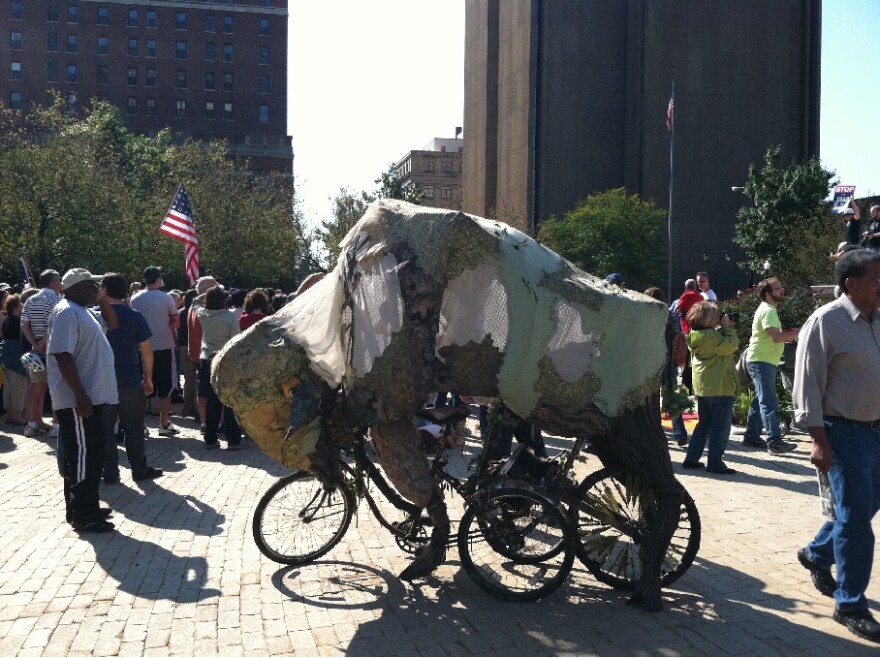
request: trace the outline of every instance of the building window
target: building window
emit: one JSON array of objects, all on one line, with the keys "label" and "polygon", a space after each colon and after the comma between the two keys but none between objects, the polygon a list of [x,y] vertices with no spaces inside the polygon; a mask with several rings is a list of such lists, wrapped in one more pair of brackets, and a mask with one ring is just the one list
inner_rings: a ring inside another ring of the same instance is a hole
[{"label": "building window", "polygon": [[214,102],[212,101],[205,101],[205,118],[211,120],[215,119],[215,115]]},{"label": "building window", "polygon": [[441,197],[442,199],[447,200],[452,198],[452,192],[451,188],[445,187],[443,189],[442,187]]},{"label": "building window", "polygon": [[109,84],[109,66],[106,64],[97,64],[96,69],[96,80],[97,84]]},{"label": "building window", "polygon": [[224,103],[223,116],[224,120],[233,120],[234,116],[233,115],[233,105],[230,101],[230,103]]},{"label": "building window", "polygon": [[183,89],[187,88],[187,73],[186,69],[177,69],[175,77],[175,87]]},{"label": "building window", "polygon": [[449,161],[445,161],[445,160],[441,162],[441,165],[442,173],[447,174],[451,174],[452,172],[452,163]]},{"label": "building window", "polygon": [[77,65],[75,64],[67,64],[67,83],[78,83]]},{"label": "building window", "polygon": [[10,109],[15,110],[21,110],[22,99],[21,92],[16,91],[12,91],[10,94]]},{"label": "building window", "polygon": [[259,78],[259,89],[261,94],[267,94],[271,92],[271,88],[270,77],[268,74],[261,74]]},{"label": "building window", "polygon": [[209,12],[206,17],[205,31],[209,33],[214,33],[216,30],[216,24],[215,15]]},{"label": "building window", "polygon": [[53,0],[49,2],[47,9],[47,21],[52,22],[58,22],[59,18],[58,6],[56,2]]},{"label": "building window", "polygon": [[259,109],[259,122],[268,123],[270,120],[270,108],[269,104],[260,104]]},{"label": "building window", "polygon": [[186,118],[186,100],[182,99],[177,99],[176,102],[175,116],[178,118]]},{"label": "building window", "polygon": [[58,66],[57,62],[47,62],[47,82],[58,82]]},{"label": "building window", "polygon": [[207,71],[205,75],[205,89],[214,91],[215,87],[215,75],[213,71]]},{"label": "building window", "polygon": [[109,42],[108,37],[104,36],[98,36],[97,39],[97,54],[102,55],[108,54]]},{"label": "building window", "polygon": [[156,68],[147,68],[146,71],[145,85],[148,87],[155,87],[157,80]]},{"label": "building window", "polygon": [[463,173],[463,162],[461,161],[459,161],[458,166],[458,173],[461,174]]},{"label": "building window", "polygon": [[109,12],[108,8],[100,5],[97,9],[97,16],[96,23],[99,25],[109,25]]},{"label": "building window", "polygon": [[[10,32],[10,49],[15,50],[22,50],[22,37],[21,32]],[[57,51],[57,33],[56,36],[56,42],[54,51]]]},{"label": "building window", "polygon": [[128,56],[138,56],[138,39],[134,38],[128,38]]},{"label": "building window", "polygon": [[261,17],[259,20],[259,36],[268,36],[270,33],[270,25],[269,18],[265,17]]},{"label": "building window", "polygon": [[176,29],[181,30],[187,30],[187,13],[184,11],[178,11],[176,14]]},{"label": "building window", "polygon": [[146,103],[145,114],[151,116],[156,115],[156,98],[147,98]]},{"label": "building window", "polygon": [[267,46],[261,46],[259,49],[259,65],[270,65],[270,48]]},{"label": "building window", "polygon": [[433,186],[425,186],[423,189],[424,194],[424,198],[429,199],[433,199],[434,197],[434,190]]},{"label": "building window", "polygon": [[226,14],[228,15],[224,15],[224,33],[231,34],[234,30],[234,16]]},{"label": "building window", "polygon": [[21,80],[22,76],[22,66],[20,61],[11,61],[10,64],[10,80]]},{"label": "building window", "polygon": [[133,86],[138,84],[138,69],[135,67],[129,67],[127,74],[127,85]]},{"label": "building window", "polygon": [[176,41],[175,59],[186,60],[187,58],[187,41]]},{"label": "building window", "polygon": [[149,58],[153,58],[157,57],[157,39],[148,39],[146,43],[147,43],[146,56]]},{"label": "building window", "polygon": [[67,20],[68,23],[78,23],[78,6],[74,4],[68,5]]},{"label": "building window", "polygon": [[223,90],[229,92],[234,91],[233,77],[233,73],[223,73]]},{"label": "building window", "polygon": [[223,51],[223,56],[224,62],[229,63],[234,63],[234,48],[232,44],[224,44]]},{"label": "building window", "polygon": [[147,28],[153,29],[157,29],[157,12],[154,10],[148,10],[147,15]]},{"label": "building window", "polygon": [[128,27],[137,27],[139,22],[138,9],[134,8],[130,8],[128,14]]},{"label": "building window", "polygon": [[47,52],[58,52],[59,48],[58,43],[58,33],[54,31],[49,31],[51,32],[47,32]]},{"label": "building window", "polygon": [[423,162],[423,172],[428,173],[433,173],[435,170],[435,164],[433,160],[428,159]]},{"label": "building window", "polygon": [[137,97],[129,96],[127,100],[127,114],[137,114]]},{"label": "building window", "polygon": [[208,61],[215,61],[216,57],[216,44],[213,42],[206,42],[205,47],[205,59]]},{"label": "building window", "polygon": [[19,0],[13,0],[10,4],[10,19],[15,20],[22,20],[22,2]]},{"label": "building window", "polygon": [[67,39],[67,53],[76,53],[78,50],[78,39],[76,34],[68,34]]}]

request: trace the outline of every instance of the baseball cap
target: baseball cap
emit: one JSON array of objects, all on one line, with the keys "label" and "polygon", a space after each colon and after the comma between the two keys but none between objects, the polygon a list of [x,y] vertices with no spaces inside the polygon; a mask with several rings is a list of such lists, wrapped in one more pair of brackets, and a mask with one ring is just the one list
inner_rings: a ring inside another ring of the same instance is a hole
[{"label": "baseball cap", "polygon": [[73,268],[65,273],[62,278],[62,289],[66,290],[75,285],[84,281],[88,281],[99,282],[102,278],[102,276],[96,276],[84,268]]},{"label": "baseball cap", "polygon": [[606,282],[618,285],[618,286],[622,285],[623,281],[623,276],[619,273],[610,273],[606,278]]},{"label": "baseball cap", "polygon": [[163,275],[163,269],[158,266],[148,266],[143,272],[143,278],[146,284],[149,285],[154,283],[160,279]]},{"label": "baseball cap", "polygon": [[11,289],[11,287],[8,283],[4,282],[0,283],[0,290],[7,290]]},{"label": "baseball cap", "polygon": [[844,210],[842,214],[845,215],[854,215],[854,209],[852,208],[848,208]]}]

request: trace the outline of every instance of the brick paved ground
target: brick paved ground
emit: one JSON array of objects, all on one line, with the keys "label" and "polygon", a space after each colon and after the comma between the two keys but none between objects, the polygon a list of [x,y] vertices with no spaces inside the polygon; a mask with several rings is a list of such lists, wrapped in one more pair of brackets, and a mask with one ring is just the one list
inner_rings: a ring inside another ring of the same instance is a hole
[{"label": "brick paved ground", "polygon": [[[792,457],[772,457],[731,442],[727,462],[741,473],[727,479],[691,472],[679,475],[699,504],[703,523],[702,549],[689,573],[665,594],[666,610],[654,615],[624,604],[625,594],[600,585],[578,563],[567,585],[541,603],[506,605],[483,593],[461,570],[454,548],[434,577],[413,588],[394,577],[409,560],[375,524],[363,505],[343,543],[315,565],[283,569],[261,556],[251,536],[250,523],[258,498],[283,471],[254,447],[241,452],[205,451],[191,422],[182,438],[149,440],[150,463],[166,470],[166,477],[137,486],[124,469],[121,485],[102,488],[102,497],[115,511],[116,533],[79,536],[64,523],[60,480],[56,472],[52,440],[29,439],[0,427],[0,655],[578,655],[877,655],[879,647],[859,640],[831,620],[832,602],[816,593],[794,555],[820,524],[813,471],[807,460],[807,440]],[[880,601],[876,574],[868,596]],[[684,454],[674,448],[676,464]]]}]

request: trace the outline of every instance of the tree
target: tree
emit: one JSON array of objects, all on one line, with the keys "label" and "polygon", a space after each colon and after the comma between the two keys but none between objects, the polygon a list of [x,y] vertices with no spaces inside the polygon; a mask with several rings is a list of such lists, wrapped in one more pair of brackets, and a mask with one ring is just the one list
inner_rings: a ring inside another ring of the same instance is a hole
[{"label": "tree", "polygon": [[379,178],[374,181],[379,187],[375,194],[376,198],[380,199],[384,198],[397,199],[420,205],[424,199],[424,194],[419,185],[415,184],[411,185],[405,185],[395,172],[393,162],[387,170],[381,174]]},{"label": "tree", "polygon": [[612,272],[621,273],[629,288],[640,289],[654,285],[662,278],[663,244],[662,228],[667,214],[652,203],[641,201],[637,195],[627,196],[625,188],[616,188],[594,195],[579,203],[560,220],[553,217],[541,224],[538,236],[539,241],[585,270],[602,277]]},{"label": "tree", "polygon": [[335,267],[340,251],[340,243],[348,232],[365,213],[368,205],[376,200],[376,196],[363,191],[355,193],[343,187],[333,201],[332,219],[323,221],[316,235],[317,239],[321,240],[325,249],[328,268]]},{"label": "tree", "polygon": [[833,174],[822,167],[818,159],[814,157],[805,162],[792,161],[787,167],[780,167],[781,149],[777,145],[766,150],[763,168],[750,164],[744,192],[754,203],[739,210],[734,241],[744,249],[747,260],[740,265],[762,273],[768,260],[773,274],[785,279],[788,286],[815,282],[830,272],[827,256],[833,251],[842,233],[841,225],[830,217],[828,199]]}]

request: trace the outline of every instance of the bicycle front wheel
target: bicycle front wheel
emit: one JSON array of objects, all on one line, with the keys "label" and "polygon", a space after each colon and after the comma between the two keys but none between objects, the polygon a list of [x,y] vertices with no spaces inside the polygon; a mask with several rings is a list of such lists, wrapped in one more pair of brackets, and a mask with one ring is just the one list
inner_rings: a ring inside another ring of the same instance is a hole
[{"label": "bicycle front wheel", "polygon": [[557,505],[543,495],[527,489],[514,487],[497,490],[468,507],[460,523],[458,537],[459,555],[466,572],[480,588],[498,598],[511,601],[533,601],[548,595],[557,589],[569,574],[574,560],[573,535],[566,518]]},{"label": "bicycle front wheel", "polygon": [[273,561],[283,564],[294,565],[308,563],[327,553],[341,540],[348,528],[355,508],[354,494],[343,484],[337,484],[329,493],[312,473],[299,472],[279,480],[263,495],[256,508],[252,526],[254,539],[261,552]]},{"label": "bicycle front wheel", "polygon": [[[599,581],[618,589],[632,591],[641,576],[640,537],[646,530],[641,501],[652,498],[639,481],[631,478],[624,482],[607,469],[602,469],[586,477],[576,491],[572,512],[576,538],[575,545],[578,557]],[[682,499],[679,510],[679,519],[661,565],[661,586],[668,586],[680,578],[690,567],[699,549],[701,534],[701,523],[696,503],[682,486]]]}]

